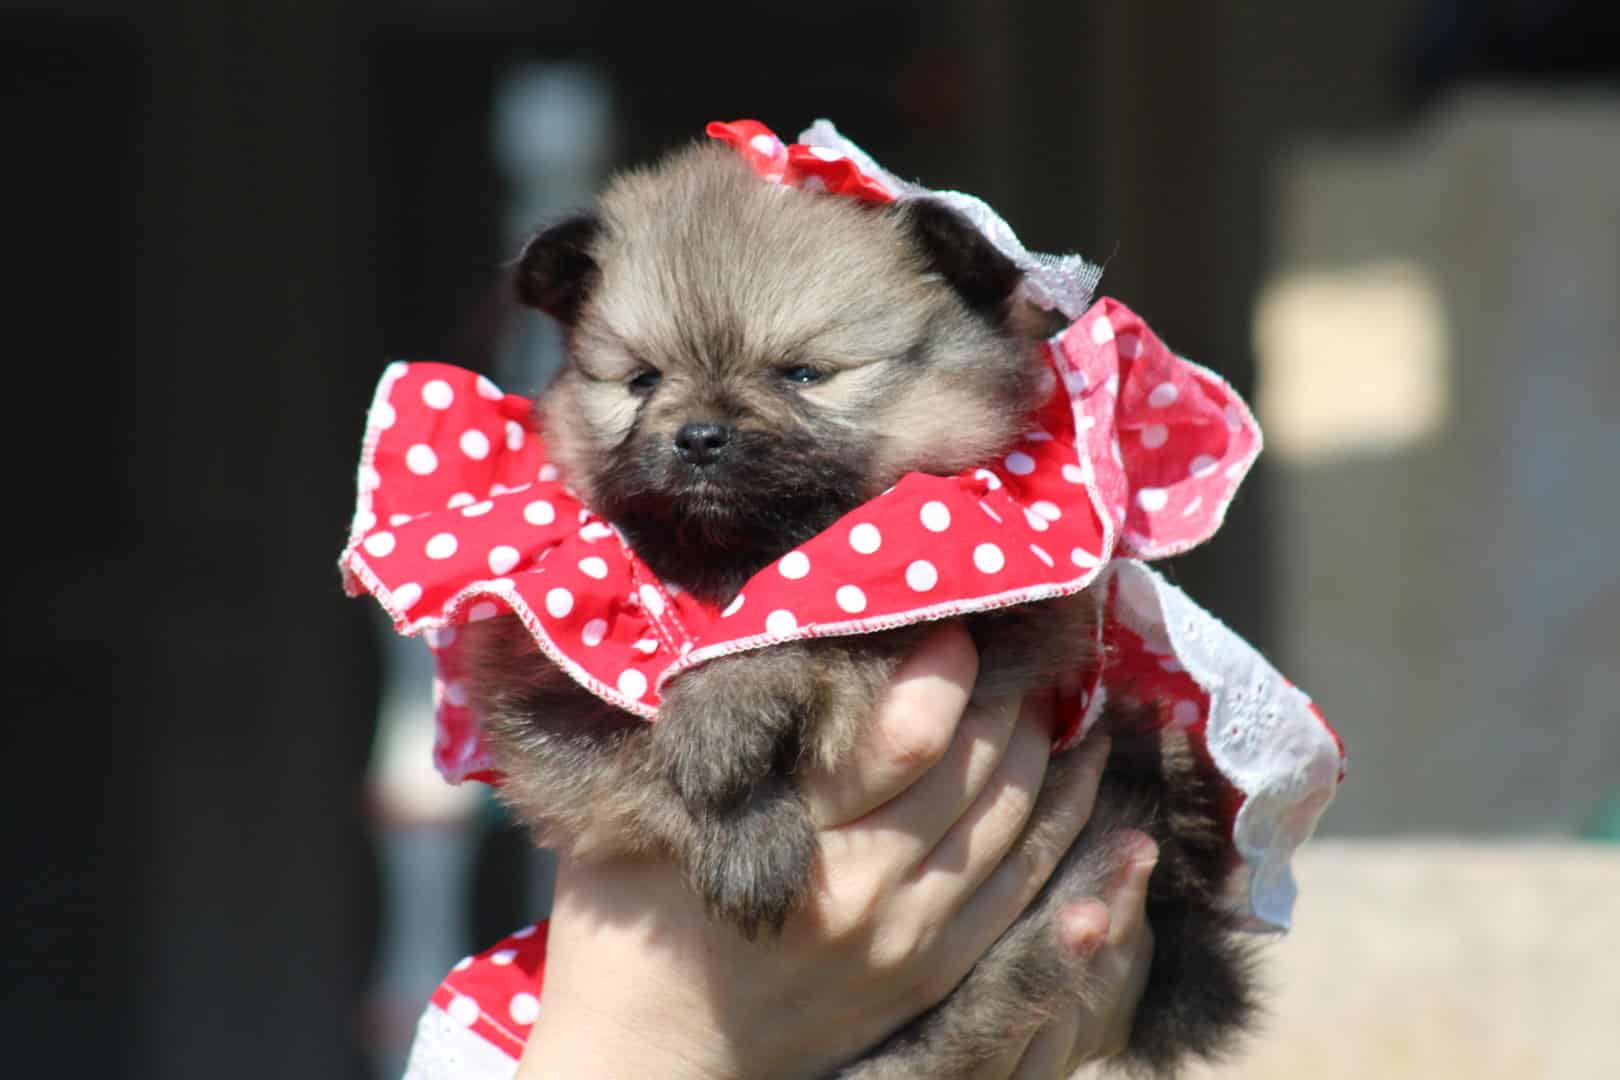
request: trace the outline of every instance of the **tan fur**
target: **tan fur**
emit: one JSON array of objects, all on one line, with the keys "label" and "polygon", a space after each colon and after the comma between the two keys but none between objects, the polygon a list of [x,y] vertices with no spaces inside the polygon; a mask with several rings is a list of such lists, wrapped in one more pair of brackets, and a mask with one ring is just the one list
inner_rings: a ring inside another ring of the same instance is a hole
[{"label": "tan fur", "polygon": [[[548,449],[582,499],[616,524],[658,574],[716,603],[728,599],[748,576],[913,470],[950,475],[1002,455],[1023,433],[1043,375],[1038,344],[1051,320],[1016,300],[1017,270],[958,218],[936,205],[880,207],[768,185],[726,150],[702,145],[612,183],[594,214],[540,233],[519,263],[519,293],[566,323],[571,360],[539,408]],[[544,842],[580,859],[651,853],[675,858],[713,913],[749,933],[781,923],[808,894],[817,839],[796,782],[806,761],[833,768],[848,758],[896,666],[927,628],[796,642],[709,661],[668,684],[656,725],[609,708],[543,660],[515,618],[476,622],[463,631],[472,697],[505,782],[501,795]],[[1161,1001],[1139,1018],[1138,1060],[1166,1071],[1185,1053],[1212,1053],[1246,1013],[1242,982],[1210,901],[1225,850],[1212,828],[1214,797],[1155,736],[1119,741],[1092,823],[1038,902],[948,999],[850,1067],[849,1076],[973,1077],[996,1050],[1089,992],[1052,940],[1052,920],[1064,900],[1098,891],[1113,868],[1112,836],[1122,828],[1149,828],[1164,846],[1165,951],[1209,967],[1227,1009],[1185,1006],[1175,974],[1160,977]],[[981,664],[974,694],[982,700],[1047,688],[1096,661],[1097,598],[1088,594],[969,617]],[[680,441],[691,425],[724,427],[727,439],[710,459],[695,463]],[[1052,822],[1039,806],[1022,844],[1037,844]],[[1055,762],[1044,799],[1057,798],[1068,763]],[[1197,797],[1170,798],[1167,775]]]},{"label": "tan fur", "polygon": [[[837,422],[881,435],[867,499],[902,473],[916,469],[949,474],[981,462],[1015,434],[1022,409],[995,408],[1013,394],[1028,396],[1032,386],[987,387],[987,375],[1020,378],[1020,364],[985,364],[985,353],[1027,348],[1030,337],[999,335],[961,308],[948,283],[922,268],[901,216],[857,203],[763,183],[728,150],[704,145],[614,182],[599,200],[605,235],[596,251],[602,275],[571,338],[573,360],[542,405],[542,425],[563,468],[587,502],[593,501],[595,461],[628,436],[639,402],[624,384],[641,367],[657,368],[667,380],[655,406],[641,418],[644,433],[667,435],[696,415],[732,416],[741,427],[775,430],[790,422],[775,370],[795,362],[814,362],[833,373],[826,381],[797,392]],[[930,378],[915,379],[916,349],[927,348]]]}]

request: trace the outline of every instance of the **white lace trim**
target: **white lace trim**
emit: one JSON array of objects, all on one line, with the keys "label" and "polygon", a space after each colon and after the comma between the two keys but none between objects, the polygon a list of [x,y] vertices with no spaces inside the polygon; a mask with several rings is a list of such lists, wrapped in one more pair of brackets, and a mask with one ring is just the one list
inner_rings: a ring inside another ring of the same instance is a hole
[{"label": "white lace trim", "polygon": [[1287,929],[1297,891],[1290,864],[1294,851],[1309,838],[1334,794],[1343,764],[1335,737],[1310,707],[1310,699],[1280,675],[1254,648],[1141,561],[1116,559],[1106,572],[1119,580],[1115,615],[1153,649],[1173,654],[1191,676],[1210,695],[1205,740],[1215,767],[1246,797],[1233,825],[1233,842],[1243,861],[1243,872],[1233,884],[1235,909],[1251,929]]},{"label": "white lace trim", "polygon": [[402,1080],[513,1080],[519,1063],[435,1005],[430,1004],[421,1017]]}]

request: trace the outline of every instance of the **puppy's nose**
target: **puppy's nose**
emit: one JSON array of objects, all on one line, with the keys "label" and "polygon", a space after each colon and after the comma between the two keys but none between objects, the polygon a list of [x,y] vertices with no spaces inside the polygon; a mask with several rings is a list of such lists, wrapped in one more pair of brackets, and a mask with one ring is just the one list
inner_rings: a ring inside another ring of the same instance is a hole
[{"label": "puppy's nose", "polygon": [[678,431],[674,439],[677,452],[684,461],[696,465],[706,465],[713,462],[732,438],[735,430],[732,426],[705,421],[684,424]]}]

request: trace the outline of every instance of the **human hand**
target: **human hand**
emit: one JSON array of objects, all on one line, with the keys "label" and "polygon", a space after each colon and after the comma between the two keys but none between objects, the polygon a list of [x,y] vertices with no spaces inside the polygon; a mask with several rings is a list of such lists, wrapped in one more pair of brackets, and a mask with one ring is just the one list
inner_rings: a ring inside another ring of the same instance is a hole
[{"label": "human hand", "polygon": [[[1042,700],[967,706],[978,662],[965,630],[951,624],[935,632],[901,667],[861,746],[837,772],[807,775],[802,788],[820,832],[814,894],[777,937],[751,942],[708,918],[678,868],[665,860],[564,863],[560,869],[548,945],[545,1003],[520,1067],[520,1077],[592,1075],[742,1077],[816,1076],[857,1054],[944,997],[1031,901],[1088,818],[1108,746],[1099,739],[1075,752],[1083,756],[1069,788],[1045,793],[1039,810],[1052,824],[1019,845],[1024,825],[1037,805],[1050,746],[1050,705]],[[1138,898],[1134,930],[1127,889],[1106,906],[1081,901],[1066,912],[1061,936],[1076,950],[1092,949],[1110,1007],[1056,1019],[1009,1063],[1022,1071],[1104,1050],[1127,1024],[1145,973]]]},{"label": "human hand", "polygon": [[1089,987],[1085,1006],[1077,1005],[1051,1019],[1026,1045],[1014,1047],[985,1075],[1020,1080],[1041,1080],[1071,1076],[1084,1064],[1118,1055],[1128,1043],[1134,1012],[1145,988],[1153,953],[1153,935],[1145,914],[1148,881],[1158,858],[1157,846],[1147,834],[1135,832],[1115,838],[1124,858],[1104,896],[1071,903],[1058,915],[1059,944],[1085,963]]}]

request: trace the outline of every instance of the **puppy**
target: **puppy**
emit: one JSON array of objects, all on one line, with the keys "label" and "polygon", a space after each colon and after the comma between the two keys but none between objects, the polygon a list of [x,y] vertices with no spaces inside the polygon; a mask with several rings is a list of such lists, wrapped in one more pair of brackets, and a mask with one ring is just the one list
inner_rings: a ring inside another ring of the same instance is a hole
[{"label": "puppy", "polygon": [[[529,242],[515,270],[520,300],[555,317],[567,331],[569,363],[539,404],[538,426],[572,490],[616,528],[662,579],[722,605],[753,575],[913,470],[949,476],[1005,454],[1040,401],[1041,341],[1052,329],[1049,317],[1014,300],[1022,272],[955,211],[925,198],[884,206],[765,184],[728,149],[703,144],[613,182],[593,211],[549,227]],[[473,699],[505,783],[502,795],[546,844],[581,859],[647,852],[674,856],[712,912],[750,935],[780,925],[807,894],[816,835],[795,778],[808,762],[833,766],[848,755],[898,662],[925,632],[918,628],[787,644],[709,661],[667,686],[656,725],[595,699],[547,662],[514,618],[470,624],[463,637]],[[947,1000],[848,1067],[845,1076],[971,1076],[996,1050],[1086,994],[1053,938],[1053,916],[1067,899],[1099,892],[1117,864],[1109,837],[1122,828],[1144,829],[1162,846],[1148,901],[1157,953],[1125,1061],[1167,1073],[1188,1056],[1220,1053],[1247,1021],[1254,1001],[1247,961],[1214,901],[1228,858],[1213,785],[1188,745],[1112,717],[1115,748],[1091,823],[1033,907]],[[1098,600],[1087,593],[969,618],[981,659],[975,698],[985,700],[1054,686],[1061,675],[1094,662]],[[1067,763],[1057,759],[1047,783],[1062,784]]]}]

